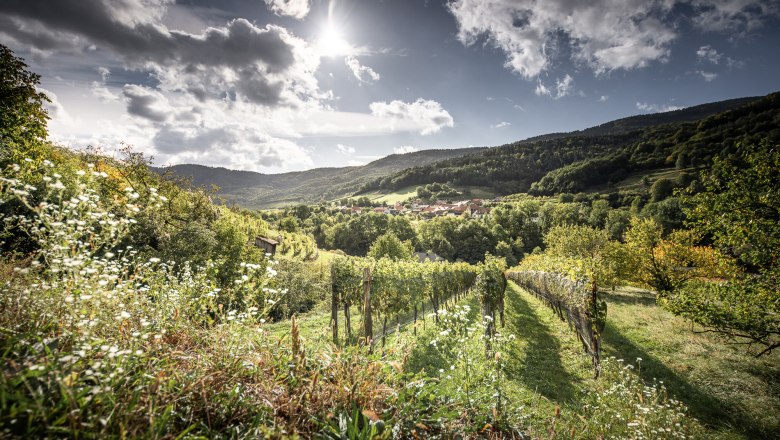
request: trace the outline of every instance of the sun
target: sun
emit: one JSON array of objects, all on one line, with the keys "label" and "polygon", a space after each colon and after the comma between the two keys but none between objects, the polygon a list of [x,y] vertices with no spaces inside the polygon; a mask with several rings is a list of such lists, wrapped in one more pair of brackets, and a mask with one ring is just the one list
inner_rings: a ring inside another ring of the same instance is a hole
[{"label": "sun", "polygon": [[340,29],[331,23],[328,23],[324,28],[322,33],[317,43],[317,49],[321,56],[331,57],[344,56],[350,55],[353,50],[352,46],[345,40]]}]

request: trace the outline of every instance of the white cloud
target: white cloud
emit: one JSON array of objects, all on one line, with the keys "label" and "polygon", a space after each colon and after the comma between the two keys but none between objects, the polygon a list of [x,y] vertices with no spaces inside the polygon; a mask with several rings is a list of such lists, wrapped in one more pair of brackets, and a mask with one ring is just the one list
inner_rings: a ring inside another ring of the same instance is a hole
[{"label": "white cloud", "polygon": [[100,100],[104,102],[111,102],[116,101],[120,99],[118,95],[112,92],[107,88],[105,84],[97,81],[93,81],[90,86],[90,92],[96,97]]},{"label": "white cloud", "polygon": [[356,151],[354,147],[348,146],[341,144],[337,144],[336,147],[338,151],[342,153],[342,154],[349,155],[355,154]]},{"label": "white cloud", "polygon": [[[665,62],[669,57],[672,43],[678,36],[679,20],[689,19],[701,29],[713,31],[752,30],[764,25],[770,18],[780,16],[780,2],[773,0],[599,0],[582,1],[561,0],[454,0],[447,3],[458,24],[458,39],[465,45],[476,44],[483,41],[500,49],[506,54],[505,66],[528,79],[533,78],[548,69],[552,60],[557,54],[570,52],[557,49],[561,41],[568,45],[573,59],[588,64],[597,73],[646,67],[652,62]],[[688,18],[674,12],[680,4],[691,10]]]},{"label": "white cloud", "polygon": [[684,107],[667,104],[663,105],[652,104],[648,103],[638,102],[637,101],[636,106],[638,110],[649,113],[657,113],[668,112],[683,109]]},{"label": "white cloud", "polygon": [[510,122],[502,121],[497,124],[491,125],[491,128],[497,129],[495,128],[501,128],[511,126],[511,124]]},{"label": "white cloud", "polygon": [[310,0],[264,0],[269,9],[279,16],[289,16],[298,19],[303,19],[310,11]]},{"label": "white cloud", "polygon": [[537,86],[535,90],[535,94],[538,96],[544,96],[542,95],[551,96],[551,91],[543,84],[541,80],[538,80],[538,82]]},{"label": "white cloud", "polygon": [[525,112],[525,110],[522,106],[518,104],[514,104],[513,107],[514,109],[519,110]]},{"label": "white cloud", "polygon": [[750,32],[762,26],[771,18],[780,16],[780,3],[772,0],[694,0],[690,2],[694,6],[695,12],[693,19],[694,24],[704,30],[713,31]]},{"label": "white cloud", "polygon": [[429,135],[439,132],[442,128],[454,126],[454,121],[451,115],[436,101],[419,98],[415,102],[407,103],[399,100],[395,100],[388,103],[384,101],[370,103],[371,114],[385,119],[391,128],[398,126],[399,129],[414,127],[423,135]]},{"label": "white cloud", "polygon": [[700,75],[705,81],[706,82],[710,82],[714,80],[718,77],[718,73],[709,72],[701,70],[698,70],[696,73]]},{"label": "white cloud", "polygon": [[72,122],[72,118],[61,103],[57,95],[53,92],[37,86],[37,91],[44,94],[49,98],[49,102],[44,102],[44,106],[52,122],[64,123],[66,124]]},{"label": "white cloud", "polygon": [[599,99],[599,102],[607,102],[609,100],[609,96],[607,95],[601,95]]},{"label": "white cloud", "polygon": [[573,2],[569,0],[456,0],[448,4],[459,25],[458,39],[466,45],[474,44],[484,36],[490,43],[504,51],[507,55],[506,66],[526,78],[532,78],[547,69],[554,50],[555,39],[562,34],[568,37],[573,51],[573,57],[588,63],[598,72],[643,67],[652,61],[665,59],[668,55],[670,42],[676,37],[675,31],[656,18],[671,9],[663,1],[629,0],[624,1],[600,0],[584,2]]},{"label": "white cloud", "polygon": [[112,92],[107,88],[106,83],[107,80],[110,75],[110,69],[101,66],[96,69],[101,78],[100,81],[93,81],[90,85],[90,92],[102,102],[112,102],[117,101],[120,99],[118,95]]},{"label": "white cloud", "polygon": [[104,84],[110,75],[110,70],[105,67],[101,66],[96,69],[101,78],[101,79]]},{"label": "white cloud", "polygon": [[367,66],[361,65],[357,59],[353,56],[348,56],[344,59],[346,64],[356,78],[361,82],[370,83],[378,81],[381,77],[380,75],[371,68]]},{"label": "white cloud", "polygon": [[405,154],[414,152],[419,151],[419,149],[415,147],[410,145],[406,145],[406,146],[395,147],[393,150],[395,154]]},{"label": "white cloud", "polygon": [[555,92],[554,92],[542,83],[540,78],[534,93],[538,96],[549,96],[558,99],[570,95],[574,91],[573,82],[573,78],[568,74],[562,79],[557,79],[555,86]]},{"label": "white cloud", "polygon": [[709,45],[705,45],[700,47],[696,52],[697,58],[702,61],[707,61],[713,64],[718,64],[723,55]]}]

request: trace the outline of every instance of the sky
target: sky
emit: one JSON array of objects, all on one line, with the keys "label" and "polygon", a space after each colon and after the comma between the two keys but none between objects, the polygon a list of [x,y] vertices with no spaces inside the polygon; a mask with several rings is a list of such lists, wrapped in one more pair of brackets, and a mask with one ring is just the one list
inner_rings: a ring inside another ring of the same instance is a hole
[{"label": "sky", "polygon": [[384,156],[434,148],[496,146],[542,134],[578,130],[623,117],[670,110],[737,97],[765,95],[780,90],[780,0],[165,0],[3,0],[0,4],[0,42],[11,48],[42,76],[40,89],[49,96],[50,139],[72,148],[96,147],[111,155],[124,144],[151,157],[156,166],[190,163],[269,173],[364,164]]}]

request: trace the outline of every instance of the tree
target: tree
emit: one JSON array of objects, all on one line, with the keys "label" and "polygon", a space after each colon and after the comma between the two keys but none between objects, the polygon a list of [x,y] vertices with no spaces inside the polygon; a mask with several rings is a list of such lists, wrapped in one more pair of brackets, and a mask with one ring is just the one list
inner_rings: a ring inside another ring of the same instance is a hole
[{"label": "tree", "polygon": [[778,251],[780,247],[780,189],[777,184],[780,173],[780,148],[765,141],[757,146],[738,146],[736,153],[728,157],[715,159],[711,172],[703,176],[703,191],[690,197],[691,206],[686,209],[692,229],[709,237],[719,249],[734,254],[750,273],[732,277],[727,282],[694,284],[669,297],[666,305],[671,311],[687,318],[711,331],[738,342],[763,347],[757,356],[769,353],[780,346],[780,301]]},{"label": "tree", "polygon": [[632,280],[653,288],[663,298],[676,293],[690,281],[701,278],[710,278],[730,276],[738,270],[731,259],[711,247],[697,246],[698,236],[692,231],[676,231],[664,239],[661,227],[652,219],[633,218],[629,229],[626,233],[626,244],[635,267],[629,271]]},{"label": "tree", "polygon": [[677,157],[675,164],[676,169],[682,169],[686,168],[689,164],[690,161],[687,154],[684,152],[680,152]]},{"label": "tree", "polygon": [[281,230],[292,233],[297,232],[298,228],[298,222],[295,217],[291,216],[287,216],[281,220],[280,225]]},{"label": "tree", "polygon": [[559,226],[550,230],[545,237],[546,248],[545,255],[551,259],[559,259],[571,261],[591,279],[594,288],[617,285],[626,275],[630,266],[627,252],[624,246],[618,242],[611,240],[607,231],[586,226]]},{"label": "tree", "polygon": [[413,255],[414,249],[409,241],[401,241],[396,235],[391,232],[389,232],[377,238],[368,251],[368,256],[376,259],[387,258],[394,260],[411,260]]},{"label": "tree", "polygon": [[736,255],[740,261],[757,269],[777,268],[780,245],[780,187],[777,183],[780,178],[780,148],[764,142],[758,146],[741,146],[736,155],[722,159],[716,159],[711,172],[702,178],[703,191],[689,199],[692,204],[685,210],[690,219],[689,225],[699,232],[712,238],[715,245]]},{"label": "tree", "polygon": [[44,93],[38,91],[36,87],[40,82],[40,75],[28,71],[27,66],[21,58],[16,57],[8,47],[0,44],[0,143],[26,144],[46,137],[48,115],[43,103],[50,101]]},{"label": "tree", "polygon": [[651,201],[656,202],[660,201],[672,195],[675,188],[675,182],[672,180],[664,178],[660,178],[654,182],[650,188]]}]

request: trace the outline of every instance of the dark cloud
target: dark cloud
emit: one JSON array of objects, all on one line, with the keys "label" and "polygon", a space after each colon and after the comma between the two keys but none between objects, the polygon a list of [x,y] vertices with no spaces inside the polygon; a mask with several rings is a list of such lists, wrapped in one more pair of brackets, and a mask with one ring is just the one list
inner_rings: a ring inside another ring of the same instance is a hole
[{"label": "dark cloud", "polygon": [[127,110],[130,114],[144,118],[154,122],[165,122],[171,117],[171,111],[164,97],[158,92],[136,85],[126,85],[123,89],[123,94],[127,100]]},{"label": "dark cloud", "polygon": [[284,84],[278,81],[276,82],[269,81],[264,75],[250,67],[239,71],[240,80],[237,87],[237,92],[251,102],[262,105],[271,105],[280,101]]},{"label": "dark cloud", "polygon": [[[30,43],[37,36],[45,46],[52,46],[51,32],[65,32],[84,38],[97,45],[106,47],[131,60],[150,61],[164,65],[176,63],[215,66],[243,66],[260,61],[272,72],[282,72],[294,63],[293,48],[284,38],[286,31],[280,27],[269,25],[264,28],[258,28],[245,19],[232,20],[225,28],[209,28],[202,34],[196,35],[170,30],[158,23],[154,14],[144,13],[143,8],[149,7],[148,2],[132,1],[72,0],[4,0],[0,5],[0,12],[11,17],[34,22],[25,29],[21,20],[13,20],[5,30],[14,37],[20,36]],[[166,3],[155,3],[162,10]]]}]

